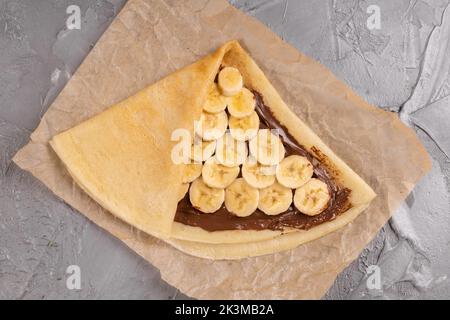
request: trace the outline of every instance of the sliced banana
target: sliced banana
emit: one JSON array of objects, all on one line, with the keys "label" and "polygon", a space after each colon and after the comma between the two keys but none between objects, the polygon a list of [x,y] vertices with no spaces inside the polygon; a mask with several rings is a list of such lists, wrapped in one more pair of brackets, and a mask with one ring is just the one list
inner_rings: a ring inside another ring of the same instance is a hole
[{"label": "sliced banana", "polygon": [[275,176],[276,166],[266,166],[259,163],[251,156],[247,158],[247,159],[242,166],[242,175],[248,184],[254,187],[259,189],[268,187],[275,182]]},{"label": "sliced banana", "polygon": [[307,158],[302,156],[296,155],[292,155],[283,159],[277,167],[276,172],[276,177],[279,183],[286,187],[294,189],[298,188],[308,182],[312,178],[313,174],[313,166]]},{"label": "sliced banana", "polygon": [[226,133],[218,140],[217,140],[215,157],[219,163],[225,166],[232,167],[239,166],[244,162],[247,157],[248,153],[247,144],[243,141],[238,141],[233,138],[230,133]]},{"label": "sliced banana", "polygon": [[241,141],[246,141],[254,137],[257,133],[259,128],[260,122],[258,114],[254,110],[250,115],[242,118],[238,118],[231,115],[229,119],[229,124],[230,132],[234,139]]},{"label": "sliced banana", "polygon": [[204,163],[201,174],[202,172],[203,181],[209,186],[215,188],[224,188],[228,186],[236,179],[239,174],[240,169],[239,166],[231,167],[224,166],[217,162],[216,158],[210,158]]},{"label": "sliced banana", "polygon": [[188,183],[183,183],[180,188],[179,190],[178,197],[178,201],[181,201],[185,196],[189,189],[190,184]]},{"label": "sliced banana", "polygon": [[237,68],[231,67],[225,67],[219,72],[218,79],[218,84],[221,91],[223,95],[228,96],[232,96],[238,93],[242,89],[243,85],[243,79],[241,74]]},{"label": "sliced banana", "polygon": [[239,217],[245,217],[250,215],[255,212],[258,206],[259,198],[259,191],[251,186],[242,178],[238,178],[230,185],[225,189],[225,206],[229,212],[234,214]]},{"label": "sliced banana", "polygon": [[191,151],[191,159],[195,161],[197,163],[202,163],[200,162],[205,161],[210,158],[211,158],[215,151],[216,147],[216,142],[215,140],[211,141],[203,141],[200,139],[195,139],[194,143],[192,144]]},{"label": "sliced banana", "polygon": [[190,163],[188,164],[184,164],[183,167],[182,183],[189,183],[193,181],[199,177],[201,175],[202,171],[202,164],[200,163]]},{"label": "sliced banana", "polygon": [[258,207],[261,211],[268,215],[277,215],[287,211],[290,206],[292,202],[292,190],[283,186],[277,182],[275,183],[268,187],[263,189],[260,189],[259,192],[260,197]]},{"label": "sliced banana", "polygon": [[243,87],[242,90],[231,98],[230,99],[228,105],[228,111],[233,117],[240,118],[250,116],[255,109],[256,105],[256,100],[253,93],[249,90]]},{"label": "sliced banana", "polygon": [[225,193],[224,189],[212,188],[207,185],[203,182],[202,178],[199,178],[192,182],[189,191],[189,195],[190,201],[193,207],[204,213],[212,213],[218,210],[222,205],[224,201]]},{"label": "sliced banana", "polygon": [[329,190],[327,184],[316,178],[312,178],[311,180],[299,188],[295,190],[294,203],[295,207],[301,212],[306,215],[313,216],[319,214],[324,211],[327,207],[328,203],[330,199],[330,195]]},{"label": "sliced banana", "polygon": [[275,165],[279,163],[284,157],[285,153],[285,149],[283,144],[280,138],[268,129],[262,129],[258,131],[257,135],[250,140],[249,144],[250,152],[257,160],[259,162],[264,165]]},{"label": "sliced banana", "polygon": [[203,107],[203,110],[210,113],[217,113],[225,110],[226,107],[228,102],[226,97],[222,95],[216,83],[212,83],[214,84],[212,85],[206,101]]},{"label": "sliced banana", "polygon": [[195,133],[204,140],[208,141],[215,140],[219,139],[225,132],[228,126],[228,122],[227,115],[225,111],[220,111],[222,112],[214,113],[202,112],[200,119],[195,126]]}]

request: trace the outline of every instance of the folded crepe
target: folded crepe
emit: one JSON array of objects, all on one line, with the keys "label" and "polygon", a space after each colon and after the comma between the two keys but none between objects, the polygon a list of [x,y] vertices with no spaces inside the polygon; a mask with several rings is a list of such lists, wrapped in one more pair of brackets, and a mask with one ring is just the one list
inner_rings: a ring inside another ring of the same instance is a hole
[{"label": "folded crepe", "polygon": [[[50,143],[72,177],[83,190],[108,211],[134,227],[167,242],[188,254],[211,259],[237,259],[288,250],[341,228],[357,217],[370,203],[375,196],[374,191],[348,166],[300,119],[291,111],[254,61],[235,40],[225,44],[215,52],[153,84],[114,106],[75,127],[53,137]],[[174,160],[174,152],[180,145],[179,132],[189,134],[189,152],[199,139],[201,145],[180,162]],[[276,152],[262,155],[259,151],[265,148]],[[241,131],[246,126],[255,130]],[[273,136],[268,130],[276,130]],[[261,173],[264,168],[271,172]]]}]

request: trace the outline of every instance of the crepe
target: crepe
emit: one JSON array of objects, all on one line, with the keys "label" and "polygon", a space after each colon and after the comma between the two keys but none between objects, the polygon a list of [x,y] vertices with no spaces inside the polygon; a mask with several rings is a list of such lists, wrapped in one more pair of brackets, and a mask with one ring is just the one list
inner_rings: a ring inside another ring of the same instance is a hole
[{"label": "crepe", "polygon": [[[158,237],[187,253],[204,258],[217,259],[236,259],[287,250],[332,232],[350,222],[369,205],[375,194],[371,188],[337,156],[290,110],[256,64],[235,40],[225,44],[212,54],[174,73],[87,121],[54,137],[51,141],[51,145],[74,179],[86,193],[111,213],[133,226],[147,233]],[[174,145],[170,135],[175,129],[182,128],[192,131],[192,123],[199,118],[209,90],[221,66],[230,66],[238,68],[244,78],[244,85],[259,92],[275,117],[301,145],[314,154],[320,154],[321,161],[340,185],[351,190],[348,210],[332,220],[306,230],[287,228],[283,230],[232,230],[208,231],[199,227],[186,225],[174,221],[178,200],[178,193],[173,191],[182,189],[182,169],[171,161],[171,151]]]}]

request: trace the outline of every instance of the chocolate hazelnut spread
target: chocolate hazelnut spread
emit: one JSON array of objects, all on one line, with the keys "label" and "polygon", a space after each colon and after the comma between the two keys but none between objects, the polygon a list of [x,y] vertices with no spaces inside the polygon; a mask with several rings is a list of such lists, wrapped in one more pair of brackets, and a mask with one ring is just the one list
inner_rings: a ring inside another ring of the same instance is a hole
[{"label": "chocolate hazelnut spread", "polygon": [[249,216],[245,217],[238,217],[229,212],[224,205],[217,211],[213,213],[203,213],[194,208],[190,203],[188,193],[178,204],[177,211],[175,217],[175,221],[187,225],[199,227],[208,231],[231,230],[261,230],[265,229],[276,230],[282,230],[287,227],[306,230],[323,223],[334,219],[339,215],[350,208],[349,198],[350,190],[342,187],[337,184],[325,166],[294,139],[289,133],[286,127],[281,124],[274,116],[271,110],[264,104],[263,97],[257,91],[253,90],[256,101],[256,111],[260,119],[260,128],[278,129],[278,133],[284,144],[287,156],[296,154],[306,157],[314,166],[314,176],[326,183],[329,189],[331,197],[327,207],[323,212],[315,216],[309,216],[302,214],[292,203],[287,211],[275,216],[269,216],[258,210]]}]

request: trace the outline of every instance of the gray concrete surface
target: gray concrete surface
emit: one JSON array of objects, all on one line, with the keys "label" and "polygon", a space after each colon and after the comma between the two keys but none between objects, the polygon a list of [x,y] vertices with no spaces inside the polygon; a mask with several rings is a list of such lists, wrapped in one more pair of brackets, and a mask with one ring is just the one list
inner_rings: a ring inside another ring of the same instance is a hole
[{"label": "gray concrete surface", "polygon": [[[300,0],[257,0],[247,1],[233,0],[232,4],[260,20],[297,48],[321,62],[372,104],[399,114],[406,123],[413,127],[433,158],[433,171],[420,182],[401,208],[360,256],[338,278],[324,299],[423,299],[450,298],[450,43],[450,8],[448,0]],[[0,299],[45,299],[84,298],[97,299],[116,298],[172,299],[185,297],[160,279],[159,272],[118,241],[91,223],[57,198],[35,179],[11,163],[11,157],[27,140],[40,118],[97,40],[124,4],[125,0],[0,0]],[[80,31],[65,29],[66,9],[71,4],[80,5],[83,25]],[[77,264],[81,269],[81,290],[68,290],[66,286],[66,267]],[[381,26],[380,30],[369,30],[366,25],[368,6],[374,4],[380,6]],[[380,289],[367,288],[368,268],[375,264],[380,270]]]}]

